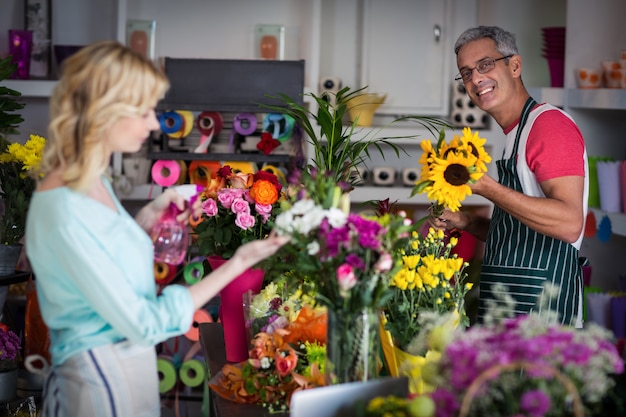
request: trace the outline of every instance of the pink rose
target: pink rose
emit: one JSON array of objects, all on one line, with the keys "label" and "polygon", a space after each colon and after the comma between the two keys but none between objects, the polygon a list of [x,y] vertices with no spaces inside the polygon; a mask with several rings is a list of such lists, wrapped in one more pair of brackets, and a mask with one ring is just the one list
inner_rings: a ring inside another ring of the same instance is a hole
[{"label": "pink rose", "polygon": [[256,222],[255,218],[249,214],[247,213],[237,213],[235,221],[235,224],[239,227],[244,230],[246,230],[254,226]]},{"label": "pink rose", "polygon": [[255,204],[255,211],[260,214],[271,214],[272,208],[273,210],[273,206],[268,204]]},{"label": "pink rose", "polygon": [[234,200],[238,197],[235,193],[231,193],[229,189],[223,189],[225,190],[220,190],[217,195],[217,198],[221,205],[227,209],[230,209]]},{"label": "pink rose", "polygon": [[344,297],[348,294],[346,293],[355,286],[357,282],[357,278],[355,274],[352,266],[348,264],[343,264],[337,268],[337,278],[340,291]]},{"label": "pink rose", "polygon": [[393,260],[392,256],[388,253],[383,253],[378,260],[374,267],[375,270],[379,272],[385,272],[390,270],[393,266]]},{"label": "pink rose", "polygon": [[242,198],[238,198],[233,201],[233,202],[231,206],[231,209],[234,213],[239,214],[250,214],[250,207],[249,203]]},{"label": "pink rose", "polygon": [[205,214],[210,217],[216,216],[218,212],[218,209],[216,201],[211,198],[209,198],[202,203],[202,209]]}]

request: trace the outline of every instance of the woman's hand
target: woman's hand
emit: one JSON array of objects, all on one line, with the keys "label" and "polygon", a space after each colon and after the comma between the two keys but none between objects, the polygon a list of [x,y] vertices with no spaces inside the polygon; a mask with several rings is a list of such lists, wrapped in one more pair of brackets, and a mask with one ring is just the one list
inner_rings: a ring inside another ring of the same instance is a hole
[{"label": "woman's hand", "polygon": [[183,195],[172,189],[167,189],[140,210],[135,219],[140,226],[149,233],[155,225],[162,217],[173,202],[179,210],[176,220],[184,224],[188,224],[190,215],[193,211],[194,216],[200,216],[202,212],[201,207],[201,203],[198,199],[190,206],[188,202]]}]

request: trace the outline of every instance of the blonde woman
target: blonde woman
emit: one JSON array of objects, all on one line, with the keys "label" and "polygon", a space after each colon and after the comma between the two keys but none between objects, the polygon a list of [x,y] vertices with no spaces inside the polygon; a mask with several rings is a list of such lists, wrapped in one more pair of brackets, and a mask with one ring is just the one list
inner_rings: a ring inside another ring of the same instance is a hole
[{"label": "blonde woman", "polygon": [[[183,196],[171,190],[166,191],[139,211],[134,220],[119,202],[105,173],[113,152],[136,153],[153,130],[160,129],[154,108],[169,86],[166,78],[150,61],[116,42],[104,41],[85,47],[66,61],[59,81],[51,97],[49,135],[40,170],[43,176],[33,197],[28,214],[26,233],[26,250],[35,275],[41,312],[50,331],[52,363],[44,383],[43,416],[152,416],[161,415],[154,344],[189,331],[195,311],[203,306],[237,275],[276,251],[287,240],[275,236],[242,246],[226,265],[193,286],[170,285],[157,296],[153,272],[153,249],[148,233],[172,201],[183,210],[178,219],[186,221],[190,214]],[[199,215],[201,208],[196,204],[190,209]]]}]

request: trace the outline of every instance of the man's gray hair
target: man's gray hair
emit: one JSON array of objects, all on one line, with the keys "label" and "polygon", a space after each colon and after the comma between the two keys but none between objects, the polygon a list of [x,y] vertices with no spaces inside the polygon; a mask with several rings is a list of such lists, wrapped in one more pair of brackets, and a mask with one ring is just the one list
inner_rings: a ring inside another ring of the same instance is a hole
[{"label": "man's gray hair", "polygon": [[497,50],[504,56],[519,54],[516,42],[515,35],[496,26],[480,26],[468,29],[459,36],[455,44],[454,49],[455,54],[457,54],[461,47],[470,42],[486,38],[494,40]]}]

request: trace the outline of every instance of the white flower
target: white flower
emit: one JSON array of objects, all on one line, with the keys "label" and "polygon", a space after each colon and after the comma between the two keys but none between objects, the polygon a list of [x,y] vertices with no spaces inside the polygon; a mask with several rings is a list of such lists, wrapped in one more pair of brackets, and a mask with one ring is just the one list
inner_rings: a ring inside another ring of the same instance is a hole
[{"label": "white flower", "polygon": [[311,241],[307,246],[307,253],[312,256],[314,256],[318,254],[320,249],[320,245],[319,245],[318,241]]},{"label": "white flower", "polygon": [[347,215],[341,210],[337,208],[331,208],[327,211],[326,216],[330,225],[334,228],[341,228],[346,224],[347,220]]}]

